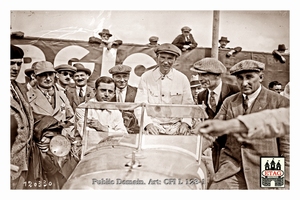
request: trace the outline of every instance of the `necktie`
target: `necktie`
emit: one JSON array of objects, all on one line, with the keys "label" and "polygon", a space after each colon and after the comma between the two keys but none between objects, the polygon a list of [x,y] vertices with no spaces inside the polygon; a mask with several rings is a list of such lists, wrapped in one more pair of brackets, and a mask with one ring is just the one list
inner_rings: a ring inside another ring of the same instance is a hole
[{"label": "necktie", "polygon": [[118,102],[123,102],[122,94],[122,90],[120,89],[118,93]]},{"label": "necktie", "polygon": [[245,96],[243,100],[243,105],[245,113],[246,112],[248,108],[249,103],[249,99],[248,96]]},{"label": "necktie", "polygon": [[83,90],[81,86],[79,92],[79,97],[83,97]]},{"label": "necktie", "polygon": [[53,101],[52,103],[52,97],[54,94],[54,92],[53,87],[52,89],[46,90],[42,90],[42,91],[47,99],[52,106]]},{"label": "necktie", "polygon": [[213,91],[211,91],[210,96],[210,100],[211,110],[212,108],[213,112],[216,112],[216,102],[214,94],[215,96],[215,92]]}]

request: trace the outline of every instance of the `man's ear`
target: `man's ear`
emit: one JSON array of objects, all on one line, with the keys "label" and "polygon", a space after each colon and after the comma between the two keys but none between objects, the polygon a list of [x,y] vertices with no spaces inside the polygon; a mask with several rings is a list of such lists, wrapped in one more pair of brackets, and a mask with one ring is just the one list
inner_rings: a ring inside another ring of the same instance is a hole
[{"label": "man's ear", "polygon": [[264,79],[264,73],[261,73],[259,74],[260,80],[261,83]]}]

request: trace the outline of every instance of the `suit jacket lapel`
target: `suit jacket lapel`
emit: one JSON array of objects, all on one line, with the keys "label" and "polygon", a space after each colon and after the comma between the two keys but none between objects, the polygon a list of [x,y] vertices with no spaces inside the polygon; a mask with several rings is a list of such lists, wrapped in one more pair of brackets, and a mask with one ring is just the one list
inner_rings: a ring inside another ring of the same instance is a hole
[{"label": "suit jacket lapel", "polygon": [[236,101],[231,102],[231,106],[233,114],[233,118],[238,117],[236,116],[242,115],[244,114],[243,101],[243,97],[241,92],[240,92],[235,100]]},{"label": "suit jacket lapel", "polygon": [[262,86],[262,88],[259,95],[258,95],[256,99],[253,103],[253,105],[250,112],[255,112],[265,109],[268,103],[267,100],[267,95],[266,91],[267,89]]},{"label": "suit jacket lapel", "polygon": [[125,100],[125,102],[134,102],[134,89],[130,86],[128,84],[127,88]]},{"label": "suit jacket lapel", "polygon": [[92,88],[88,86],[87,86],[85,98],[85,101],[87,101],[93,97],[94,97],[94,92],[93,88]]},{"label": "suit jacket lapel", "polygon": [[55,90],[55,107],[52,113],[52,115],[56,114],[60,109],[62,105],[62,103],[64,103],[61,98],[60,93],[56,88]]},{"label": "suit jacket lapel", "polygon": [[52,115],[53,111],[53,109],[51,105],[50,104],[47,99],[39,89],[35,89],[36,98],[37,100],[35,102],[36,106],[37,106],[41,109],[45,111],[51,115]]},{"label": "suit jacket lapel", "polygon": [[76,92],[76,87],[72,88],[71,87],[69,91],[71,94],[72,97],[73,95],[73,104],[77,107],[80,101],[79,97]]},{"label": "suit jacket lapel", "polygon": [[218,104],[219,104],[224,101],[224,100],[227,96],[230,91],[230,90],[229,86],[225,83],[222,83],[222,87],[220,96]]}]

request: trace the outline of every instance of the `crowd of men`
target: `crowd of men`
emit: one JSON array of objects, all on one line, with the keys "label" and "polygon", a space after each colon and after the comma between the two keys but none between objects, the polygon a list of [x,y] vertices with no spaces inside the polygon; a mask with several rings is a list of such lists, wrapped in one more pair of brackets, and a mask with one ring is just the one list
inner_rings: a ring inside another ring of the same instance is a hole
[{"label": "crowd of men", "polygon": [[[289,99],[284,96],[265,88],[261,83],[264,78],[265,64],[254,60],[243,60],[230,68],[230,74],[237,77],[237,85],[228,84],[222,81],[222,74],[228,72],[223,63],[214,58],[204,58],[194,63],[190,70],[198,76],[198,80],[189,81],[187,76],[173,67],[178,57],[185,51],[191,50],[198,46],[190,33],[190,27],[182,27],[182,34],[176,38],[172,44],[167,43],[155,46],[154,51],[157,56],[157,66],[153,69],[143,72],[138,87],[129,86],[128,82],[132,68],[126,65],[120,64],[112,67],[109,71],[112,77],[102,76],[97,79],[92,88],[87,84],[91,71],[79,62],[72,65],[64,64],[57,66],[48,61],[41,61],[33,63],[30,69],[24,70],[29,83],[23,84],[16,82],[23,61],[24,51],[20,48],[11,44],[11,66],[10,70],[11,90],[11,189],[38,189],[29,185],[41,181],[46,185],[39,189],[60,189],[73,171],[80,159],[80,151],[83,129],[84,110],[77,107],[88,102],[129,102],[159,104],[180,104],[189,105],[202,104],[208,116],[208,120],[203,123],[194,121],[190,118],[163,118],[151,117],[144,113],[143,131],[147,134],[185,135],[202,134],[206,137],[203,143],[203,154],[208,149],[212,151],[212,163],[208,170],[210,171],[209,189],[260,189],[260,156],[284,156],[286,161],[286,188],[289,188],[289,126],[283,125],[282,131],[260,128],[261,132],[254,131],[252,126],[247,124],[247,120],[263,127],[266,125],[254,123],[258,117],[251,116],[265,110],[285,108],[289,108]],[[90,129],[102,132],[112,132],[116,134],[127,134],[138,133],[141,124],[140,120],[142,114],[140,108],[133,110],[125,111],[101,109],[88,112],[86,127]],[[59,157],[49,150],[49,143],[56,135],[62,135],[67,138],[72,147],[68,153]],[[227,38],[221,37],[220,42],[228,42]],[[103,30],[103,34],[109,34],[109,30]],[[177,47],[181,40],[184,44]],[[277,124],[279,119],[272,118]],[[226,120],[232,123],[221,123]],[[240,116],[250,116],[245,119]],[[194,88],[199,87],[196,93]]]}]

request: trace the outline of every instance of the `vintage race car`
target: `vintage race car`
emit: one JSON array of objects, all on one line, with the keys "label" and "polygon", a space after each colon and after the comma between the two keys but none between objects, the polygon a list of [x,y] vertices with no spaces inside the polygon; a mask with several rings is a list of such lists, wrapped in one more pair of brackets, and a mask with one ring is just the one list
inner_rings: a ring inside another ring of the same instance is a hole
[{"label": "vintage race car", "polygon": [[[84,123],[81,160],[65,184],[62,189],[93,189],[97,190],[104,189],[153,189],[157,190],[168,189],[207,189],[207,169],[204,161],[209,158],[202,155],[202,136],[198,135],[191,135],[187,136],[179,135],[149,135],[143,134],[143,128],[136,134],[127,134],[123,135],[110,133],[99,132],[86,129],[86,119],[89,109],[101,109],[105,108],[109,109],[132,110],[138,107],[142,107],[142,113],[146,109],[148,115],[153,116],[184,117],[189,117],[200,120],[207,118],[205,111],[199,105],[159,105],[147,104],[125,103],[100,103],[90,102],[80,107],[85,109],[85,118]],[[143,126],[143,117],[141,117],[141,128]]]}]

